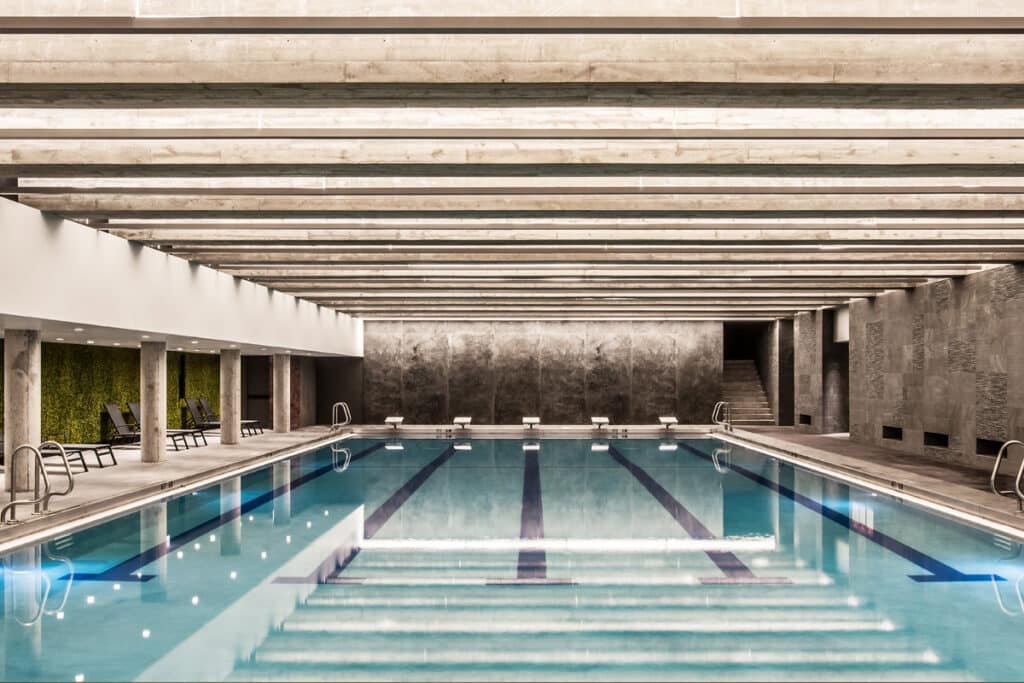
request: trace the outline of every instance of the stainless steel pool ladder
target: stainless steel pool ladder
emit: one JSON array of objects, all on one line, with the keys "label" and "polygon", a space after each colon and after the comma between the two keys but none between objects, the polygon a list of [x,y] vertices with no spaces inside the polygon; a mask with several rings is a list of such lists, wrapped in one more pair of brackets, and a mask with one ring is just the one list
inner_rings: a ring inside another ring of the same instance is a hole
[{"label": "stainless steel pool ladder", "polygon": [[719,401],[714,407],[711,418],[713,423],[722,427],[727,431],[732,431],[731,414],[731,406],[729,402],[723,401]]},{"label": "stainless steel pool ladder", "polygon": [[[70,494],[74,487],[74,479],[65,449],[61,444],[55,441],[45,441],[38,447],[27,444],[23,444],[15,448],[10,455],[10,465],[7,473],[10,479],[11,485],[10,502],[0,509],[0,524],[7,523],[7,513],[10,512],[10,521],[16,521],[16,508],[20,505],[33,505],[36,513],[48,513],[49,499],[54,496],[61,496]],[[17,500],[17,464],[20,459],[17,455],[24,450],[29,451],[33,457],[33,463],[36,468],[36,473],[33,498]],[[59,453],[65,474],[68,480],[67,488],[62,491],[53,491],[43,460],[41,450],[49,446],[55,447]]]},{"label": "stainless steel pool ladder", "polygon": [[1014,481],[1014,485],[1013,489],[1002,490],[997,487],[996,481],[1000,467],[1009,450],[1009,447],[1015,445],[1024,446],[1024,442],[1017,440],[1011,440],[1004,443],[997,454],[990,478],[990,488],[994,493],[1004,496],[1016,496],[1018,501],[1018,511],[1024,511],[1024,491],[1021,490],[1021,482],[1024,477],[1024,459],[1022,459],[1021,464],[1018,468]]},{"label": "stainless steel pool ladder", "polygon": [[[334,430],[340,429],[352,423],[352,416],[348,405],[344,402],[336,402],[332,408],[332,424],[331,429]],[[343,416],[343,419],[338,419]]]}]

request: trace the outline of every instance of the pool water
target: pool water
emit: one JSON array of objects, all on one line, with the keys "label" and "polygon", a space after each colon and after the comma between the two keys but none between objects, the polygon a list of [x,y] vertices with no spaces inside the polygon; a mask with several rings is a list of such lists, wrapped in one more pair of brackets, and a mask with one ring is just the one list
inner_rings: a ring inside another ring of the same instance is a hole
[{"label": "pool water", "polygon": [[714,439],[541,439],[352,439],[3,557],[3,679],[8,680],[482,680],[1024,680],[1024,602],[1019,588],[1024,566],[1017,543]]}]

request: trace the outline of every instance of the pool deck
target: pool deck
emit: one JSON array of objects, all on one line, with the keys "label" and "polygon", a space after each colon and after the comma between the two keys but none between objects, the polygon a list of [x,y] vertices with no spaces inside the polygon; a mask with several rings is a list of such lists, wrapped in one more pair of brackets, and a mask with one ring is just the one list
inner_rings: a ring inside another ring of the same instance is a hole
[{"label": "pool deck", "polygon": [[[931,457],[906,453],[851,441],[847,435],[821,435],[800,433],[789,427],[749,427],[737,429],[732,433],[742,441],[756,444],[791,455],[797,460],[822,465],[840,473],[886,487],[895,495],[908,494],[1024,532],[1024,513],[1019,511],[1016,499],[994,495],[989,488],[989,473],[976,468],[950,463]],[[1010,484],[1000,481],[1004,488]]]},{"label": "pool deck", "polygon": [[[221,445],[216,433],[207,433],[211,445],[179,451],[168,450],[167,459],[159,463],[142,463],[140,449],[115,448],[118,466],[95,467],[92,453],[86,454],[89,472],[75,472],[73,492],[66,496],[54,496],[50,502],[50,514],[31,515],[31,506],[21,506],[17,511],[19,523],[0,527],[0,552],[64,533],[73,525],[91,524],[121,513],[128,507],[186,492],[191,489],[207,485],[213,480],[235,475],[258,468],[337,438],[342,434],[321,426],[313,426],[282,433],[267,432],[261,435],[243,438],[240,444],[229,446]],[[62,488],[66,479],[62,474],[52,474],[51,483],[56,490]],[[1,490],[4,504],[9,500],[9,492]],[[48,462],[48,471],[55,471],[53,460]]]}]

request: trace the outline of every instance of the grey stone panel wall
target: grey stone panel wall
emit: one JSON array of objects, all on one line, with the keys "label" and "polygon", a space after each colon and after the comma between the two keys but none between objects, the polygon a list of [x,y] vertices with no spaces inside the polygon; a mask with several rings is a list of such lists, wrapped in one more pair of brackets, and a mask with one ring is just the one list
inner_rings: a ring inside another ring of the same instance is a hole
[{"label": "grey stone panel wall", "polygon": [[[953,280],[945,280],[902,292],[895,292],[851,304],[850,377],[850,412],[851,436],[854,440],[985,468],[991,467],[992,458],[976,455],[976,438],[998,441],[1024,437],[1024,274],[1020,266],[1011,265]],[[948,448],[924,444],[925,432],[948,435]],[[902,428],[902,440],[882,439],[883,426]]]},{"label": "grey stone panel wall", "polygon": [[[794,396],[795,426],[798,431],[817,433],[821,433],[823,426],[822,395],[822,356],[821,352],[822,320],[821,310],[798,314],[794,320],[793,344],[794,352],[794,373],[795,377]],[[801,415],[810,416],[810,424],[801,423]]]},{"label": "grey stone panel wall", "polygon": [[404,415],[409,423],[448,423],[456,415],[470,415],[476,423],[518,424],[524,415],[539,415],[545,423],[586,423],[592,415],[606,415],[615,423],[651,423],[664,414],[675,414],[681,422],[707,423],[714,403],[721,398],[722,360],[722,324],[714,322],[411,322],[369,321],[365,324],[364,410],[367,423],[379,423],[388,415]]}]

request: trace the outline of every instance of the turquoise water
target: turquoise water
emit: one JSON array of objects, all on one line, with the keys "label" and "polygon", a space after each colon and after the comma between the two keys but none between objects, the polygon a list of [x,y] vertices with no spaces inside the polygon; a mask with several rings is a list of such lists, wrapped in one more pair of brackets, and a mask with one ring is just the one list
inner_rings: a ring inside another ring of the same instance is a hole
[{"label": "turquoise water", "polygon": [[1017,543],[798,469],[746,449],[713,440],[410,439],[357,439],[198,491],[3,558],[3,646],[0,665],[4,680],[723,680],[1022,680],[1024,659],[1017,646],[1024,633],[1024,604],[1018,589],[1024,566]]}]

